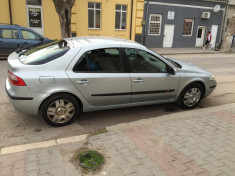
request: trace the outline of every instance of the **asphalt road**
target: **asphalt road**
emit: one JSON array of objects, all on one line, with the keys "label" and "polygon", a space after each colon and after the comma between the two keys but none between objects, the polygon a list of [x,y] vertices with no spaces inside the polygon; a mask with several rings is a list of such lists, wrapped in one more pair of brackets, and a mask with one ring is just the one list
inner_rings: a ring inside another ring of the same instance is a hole
[{"label": "asphalt road", "polygon": [[[97,131],[103,129],[107,126],[123,123],[131,122],[142,119],[146,119],[180,111],[185,111],[178,108],[175,104],[159,105],[155,105],[138,107],[119,109],[100,111],[83,113],[74,123],[68,126],[57,128],[47,125],[40,116],[31,116],[20,113],[14,110],[14,109],[9,102],[6,95],[4,86],[7,73],[7,62],[0,60],[0,148],[8,146],[43,141],[58,138],[78,135]],[[198,109],[230,103],[235,103],[235,54],[194,54],[192,55],[179,55],[171,56],[169,57],[179,58],[185,61],[190,62],[203,68],[215,74],[218,85],[213,94],[206,98],[199,104]]]}]

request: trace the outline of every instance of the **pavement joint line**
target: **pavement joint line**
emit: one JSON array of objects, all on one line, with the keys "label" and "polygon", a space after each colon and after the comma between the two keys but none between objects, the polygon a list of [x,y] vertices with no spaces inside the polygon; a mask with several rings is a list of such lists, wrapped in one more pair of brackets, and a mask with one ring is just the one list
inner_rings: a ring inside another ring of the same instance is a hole
[{"label": "pavement joint line", "polygon": [[88,134],[84,134],[84,135],[75,136],[63,138],[59,138],[54,140],[50,140],[41,142],[27,144],[11,146],[9,147],[5,147],[1,149],[0,155],[9,154],[20,152],[21,152],[33,149],[41,148],[45,148],[54,146],[58,145],[71,143],[75,142],[79,142],[85,140],[87,138]]}]

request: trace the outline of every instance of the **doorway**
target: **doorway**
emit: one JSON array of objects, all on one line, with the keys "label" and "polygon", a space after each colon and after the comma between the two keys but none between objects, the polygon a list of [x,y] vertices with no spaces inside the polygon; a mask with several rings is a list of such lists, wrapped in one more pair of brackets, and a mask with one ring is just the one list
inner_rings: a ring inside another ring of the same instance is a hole
[{"label": "doorway", "polygon": [[205,26],[198,26],[197,34],[196,39],[196,45],[194,46],[199,47],[203,47],[204,43],[205,33]]},{"label": "doorway", "polygon": [[170,25],[166,24],[165,26],[164,35],[163,47],[172,47],[173,45],[174,31],[174,27],[175,27],[174,25]]},{"label": "doorway", "polygon": [[217,36],[218,26],[219,25],[212,25],[211,32],[212,36],[211,43],[211,47],[214,48],[215,46]]},{"label": "doorway", "polygon": [[42,3],[41,0],[27,0],[27,5],[26,7],[27,11],[27,15],[28,27],[41,34],[42,35],[44,35],[43,17]]}]

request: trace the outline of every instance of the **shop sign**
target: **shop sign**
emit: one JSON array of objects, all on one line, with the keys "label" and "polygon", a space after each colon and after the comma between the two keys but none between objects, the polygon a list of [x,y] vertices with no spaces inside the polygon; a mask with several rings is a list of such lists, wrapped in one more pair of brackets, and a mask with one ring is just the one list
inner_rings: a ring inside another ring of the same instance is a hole
[{"label": "shop sign", "polygon": [[170,20],[174,20],[175,12],[173,11],[168,11],[168,15],[167,19]]},{"label": "shop sign", "polygon": [[41,14],[41,8],[38,8],[28,7],[28,11],[29,23],[29,27],[42,27]]}]

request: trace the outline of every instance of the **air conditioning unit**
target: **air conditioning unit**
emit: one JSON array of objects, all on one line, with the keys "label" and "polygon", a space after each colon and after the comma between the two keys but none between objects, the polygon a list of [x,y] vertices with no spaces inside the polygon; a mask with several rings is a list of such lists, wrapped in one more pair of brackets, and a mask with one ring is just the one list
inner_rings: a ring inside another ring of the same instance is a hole
[{"label": "air conditioning unit", "polygon": [[201,18],[204,19],[210,19],[210,12],[204,12],[201,14]]}]

